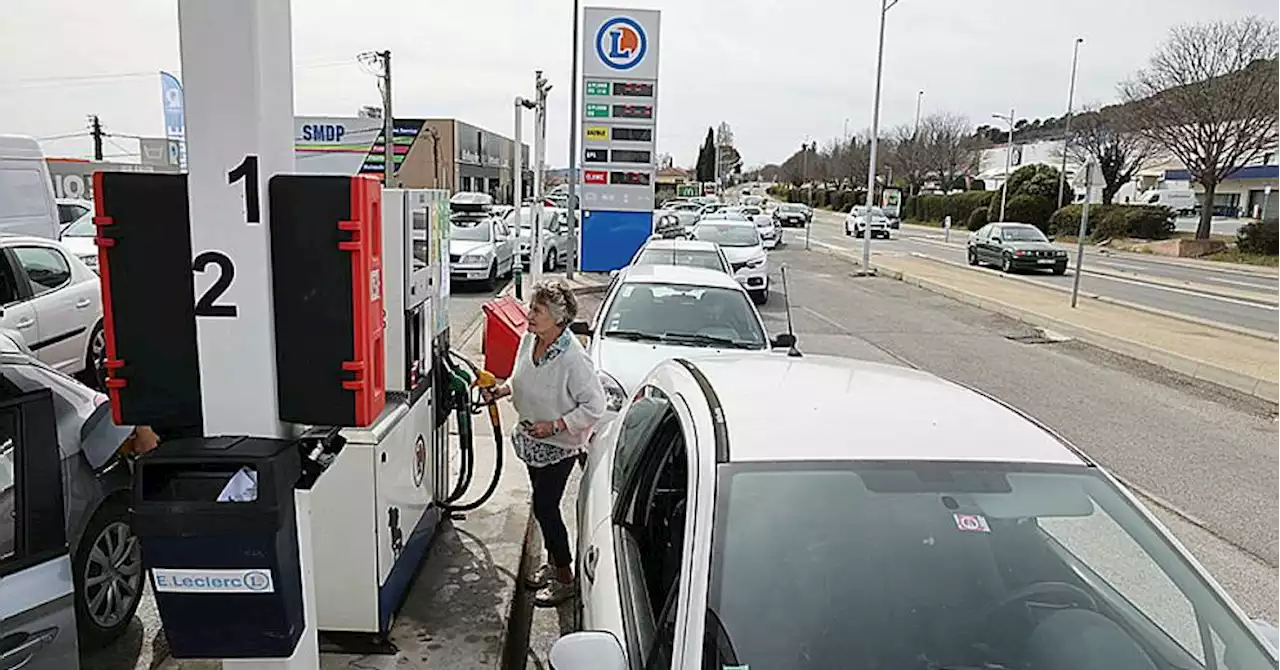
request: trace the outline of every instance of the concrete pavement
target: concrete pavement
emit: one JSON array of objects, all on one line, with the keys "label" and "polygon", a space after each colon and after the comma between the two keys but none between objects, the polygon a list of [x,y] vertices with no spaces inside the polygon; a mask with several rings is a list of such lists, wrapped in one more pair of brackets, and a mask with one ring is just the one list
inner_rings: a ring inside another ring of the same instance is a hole
[{"label": "concrete pavement", "polygon": [[[830,254],[804,251],[794,237],[790,245],[770,256],[773,268],[787,264],[793,314],[801,351],[861,358],[915,367],[984,390],[1044,421],[1129,484],[1250,614],[1276,621],[1277,557],[1277,430],[1274,405],[1233,394],[1073,340],[1063,341],[1029,325],[884,277],[851,278],[852,263]],[[774,296],[762,312],[772,335],[787,328],[780,282],[774,281]],[[857,432],[857,426],[832,427],[839,432]]]},{"label": "concrete pavement", "polygon": [[[1161,311],[1274,335],[1280,332],[1280,313],[1277,309],[1276,297],[1279,284],[1276,275],[1263,268],[1256,272],[1234,268],[1213,268],[1151,260],[1140,254],[1086,253],[1084,274],[1081,278],[1081,289],[1090,293]],[[941,230],[905,225],[891,241],[873,240],[872,249],[903,253],[921,253],[963,264],[968,231],[953,228],[949,243]],[[862,241],[842,235],[843,215],[817,210],[811,235],[815,242],[859,253]],[[1022,276],[1045,285],[1070,288],[1074,270],[1068,270],[1067,275],[1027,274]],[[803,230],[788,231],[791,240],[803,239]],[[979,269],[982,273],[995,270]]]}]

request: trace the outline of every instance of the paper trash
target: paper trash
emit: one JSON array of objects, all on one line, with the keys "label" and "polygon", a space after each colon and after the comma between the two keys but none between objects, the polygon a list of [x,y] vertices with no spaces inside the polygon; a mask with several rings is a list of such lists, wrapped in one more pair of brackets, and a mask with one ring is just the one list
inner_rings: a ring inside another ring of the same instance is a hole
[{"label": "paper trash", "polygon": [[251,502],[257,499],[257,472],[248,467],[242,467],[226,484],[217,498],[217,502]]}]

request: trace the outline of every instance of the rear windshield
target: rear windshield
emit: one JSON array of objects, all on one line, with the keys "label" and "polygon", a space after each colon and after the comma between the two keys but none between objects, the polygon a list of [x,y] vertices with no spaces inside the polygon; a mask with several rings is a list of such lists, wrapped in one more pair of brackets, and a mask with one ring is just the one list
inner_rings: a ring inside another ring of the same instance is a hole
[{"label": "rear windshield", "polygon": [[703,250],[645,249],[636,260],[634,264],[639,265],[672,265],[698,267],[721,271],[725,270],[719,255],[715,251]]}]

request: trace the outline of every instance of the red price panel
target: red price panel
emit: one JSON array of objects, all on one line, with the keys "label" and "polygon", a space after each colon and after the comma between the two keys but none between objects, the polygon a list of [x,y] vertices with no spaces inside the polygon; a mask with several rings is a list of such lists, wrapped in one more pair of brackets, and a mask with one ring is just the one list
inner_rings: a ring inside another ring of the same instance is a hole
[{"label": "red price panel", "polygon": [[632,82],[613,82],[612,87],[612,95],[616,97],[641,97],[652,98],[654,94],[654,86],[652,83]]},{"label": "red price panel", "polygon": [[616,118],[635,119],[653,119],[653,107],[649,105],[613,105],[612,110],[612,116]]},{"label": "red price panel", "polygon": [[587,184],[607,184],[609,180],[609,174],[603,171],[587,170],[584,173],[584,182]]},{"label": "red price panel", "polygon": [[650,184],[650,174],[645,172],[630,172],[614,171],[609,174],[609,183],[615,185],[637,185],[646,186]]}]

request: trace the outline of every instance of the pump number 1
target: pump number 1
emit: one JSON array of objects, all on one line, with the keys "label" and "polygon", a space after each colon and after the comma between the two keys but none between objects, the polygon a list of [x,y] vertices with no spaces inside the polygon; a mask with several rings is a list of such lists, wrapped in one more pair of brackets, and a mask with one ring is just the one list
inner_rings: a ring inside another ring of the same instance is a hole
[{"label": "pump number 1", "polygon": [[[195,303],[195,316],[235,318],[238,314],[237,306],[233,304],[217,304],[218,299],[230,288],[235,276],[235,264],[226,254],[216,251],[206,251],[197,255],[193,261],[193,272],[203,273],[212,265],[218,268],[218,276]],[[240,164],[228,172],[228,184],[233,185],[240,181],[244,181],[245,223],[249,225],[259,224],[261,220],[258,173],[258,157],[254,155],[247,155]]]}]

